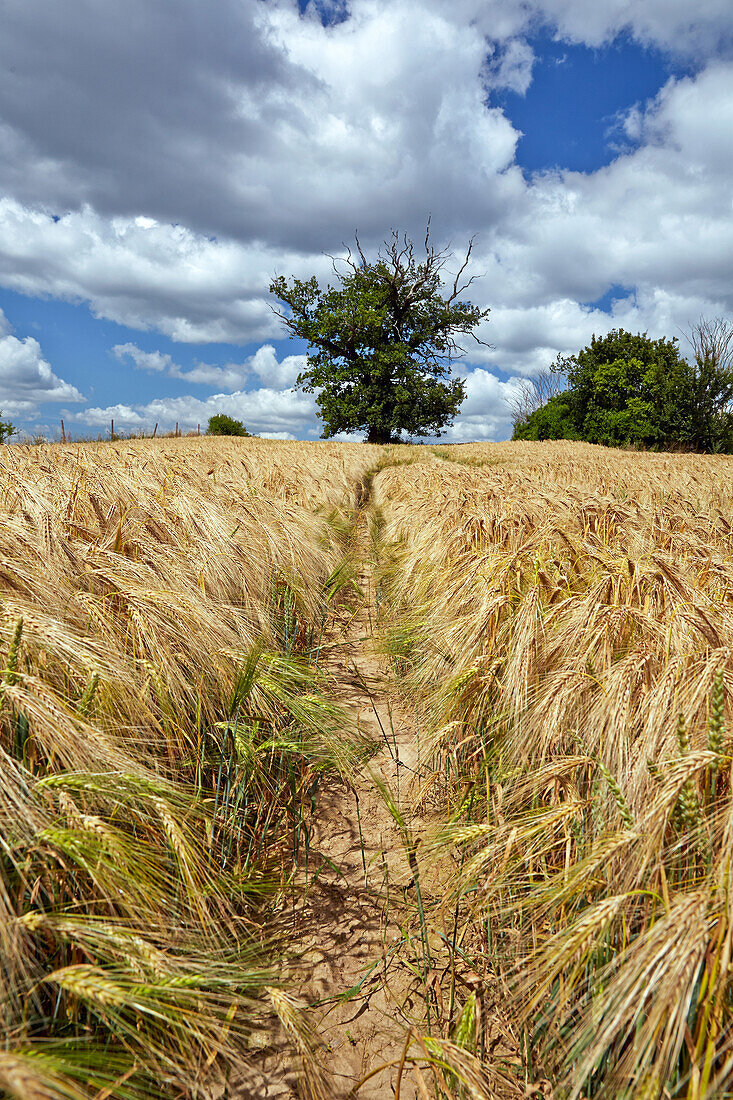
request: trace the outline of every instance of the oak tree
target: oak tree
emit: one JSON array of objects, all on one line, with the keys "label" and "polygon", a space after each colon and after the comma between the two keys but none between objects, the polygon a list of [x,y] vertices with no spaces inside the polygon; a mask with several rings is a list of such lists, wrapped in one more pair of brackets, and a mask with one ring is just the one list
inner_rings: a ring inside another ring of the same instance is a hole
[{"label": "oak tree", "polygon": [[467,276],[474,240],[470,241],[457,273],[444,285],[444,272],[449,252],[437,250],[431,243],[429,224],[420,257],[411,239],[395,230],[372,260],[366,257],[357,235],[354,253],[349,249],[344,259],[331,258],[337,285],[321,288],[316,277],[305,280],[275,277],[269,289],[283,307],[274,309],[292,334],[311,345],[306,368],[295,381],[298,388],[315,394],[324,426],[323,437],[364,431],[368,442],[382,444],[398,440],[403,432],[411,436],[439,435],[451,421],[466,395],[463,380],[451,378],[451,364],[465,354],[460,339],[470,337],[483,344],[473,331],[490,313],[462,299],[477,276]]}]

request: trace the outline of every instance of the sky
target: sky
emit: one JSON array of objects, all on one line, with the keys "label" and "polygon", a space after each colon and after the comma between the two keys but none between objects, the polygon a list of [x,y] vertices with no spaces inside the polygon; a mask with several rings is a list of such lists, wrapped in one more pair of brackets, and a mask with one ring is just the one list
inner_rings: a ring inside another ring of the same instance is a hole
[{"label": "sky", "polygon": [[511,436],[511,400],[525,380],[613,327],[678,338],[701,316],[733,318],[733,7],[728,0],[498,0],[185,0],[2,0],[0,7],[0,408],[27,436],[72,434],[104,436],[113,417],[118,431],[194,429],[218,411],[237,417],[254,433],[275,438],[317,439],[322,432],[312,395],[292,389],[308,348],[287,336],[267,290],[274,274],[330,280],[331,260],[358,234],[371,256],[394,227],[422,241],[429,216],[435,245],[455,250],[450,270],[473,236],[471,301],[491,311],[478,334],[490,347],[471,343],[455,369],[466,381],[467,399],[444,440],[501,440]]}]

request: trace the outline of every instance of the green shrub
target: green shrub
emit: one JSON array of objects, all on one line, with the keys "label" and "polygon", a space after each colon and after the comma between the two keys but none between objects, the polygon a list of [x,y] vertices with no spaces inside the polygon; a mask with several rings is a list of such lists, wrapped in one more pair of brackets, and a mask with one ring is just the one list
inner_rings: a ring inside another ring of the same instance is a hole
[{"label": "green shrub", "polygon": [[6,439],[17,432],[17,428],[8,421],[1,420],[2,414],[0,410],[0,444],[5,443]]},{"label": "green shrub", "polygon": [[515,425],[513,440],[529,440],[534,441],[563,439],[580,440],[581,436],[574,423],[570,401],[566,393],[560,393],[549,398],[546,403]]},{"label": "green shrub", "polygon": [[249,433],[241,422],[225,414],[216,414],[209,419],[206,434],[249,437],[252,433]]}]

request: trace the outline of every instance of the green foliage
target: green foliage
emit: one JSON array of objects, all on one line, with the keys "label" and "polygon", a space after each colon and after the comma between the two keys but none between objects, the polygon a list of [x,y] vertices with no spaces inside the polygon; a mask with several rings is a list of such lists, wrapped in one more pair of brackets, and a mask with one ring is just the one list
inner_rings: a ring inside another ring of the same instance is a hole
[{"label": "green foliage", "polygon": [[621,329],[591,339],[591,344],[572,356],[559,359],[550,370],[565,372],[568,390],[556,395],[517,422],[513,439],[578,439],[609,446],[632,445],[651,448],[681,447],[702,451],[733,451],[733,416],[727,407],[733,398],[733,369],[721,348],[720,328],[728,332],[724,322],[700,322],[693,333],[694,362],[689,363],[681,357],[676,340],[650,339],[645,332],[634,335]]},{"label": "green foliage", "polygon": [[489,312],[458,299],[474,280],[459,281],[470,260],[471,244],[460,270],[448,292],[443,294],[441,273],[447,258],[425,241],[425,258],[418,261],[412,242],[395,232],[373,262],[366,259],[357,240],[358,259],[349,254],[341,270],[334,265],[339,285],[322,290],[314,276],[308,280],[275,278],[269,289],[288,310],[287,314],[276,310],[293,335],[311,344],[307,367],[295,384],[306,392],[314,392],[324,424],[323,436],[329,438],[340,432],[366,431],[368,442],[383,444],[398,440],[402,431],[414,436],[438,435],[455,415],[466,394],[463,381],[450,378],[450,363],[463,354],[455,337],[470,335]]},{"label": "green foliage", "polygon": [[513,436],[513,440],[527,440],[536,441],[541,440],[574,439],[578,441],[581,437],[575,426],[568,396],[564,393],[550,397],[546,403],[516,424]]},{"label": "green foliage", "polygon": [[733,370],[721,370],[712,355],[697,358],[690,369],[689,386],[689,415],[686,440],[694,450],[731,453],[733,449],[733,417],[727,407],[733,398]]},{"label": "green foliage", "polygon": [[652,340],[645,333],[633,335],[623,330],[612,330],[608,335],[599,338],[593,337],[590,345],[563,362],[568,380],[568,395],[573,421],[582,438],[590,442],[612,445],[635,444],[646,446],[662,446],[681,442],[686,430],[690,367],[680,356],[676,340]]},{"label": "green foliage", "polygon": [[236,420],[228,415],[219,413],[214,415],[209,419],[206,434],[216,435],[231,436],[250,437],[251,433],[247,431],[241,421]]},{"label": "green foliage", "polygon": [[5,443],[8,438],[17,432],[17,428],[8,421],[2,420],[2,412],[0,409],[0,444]]}]

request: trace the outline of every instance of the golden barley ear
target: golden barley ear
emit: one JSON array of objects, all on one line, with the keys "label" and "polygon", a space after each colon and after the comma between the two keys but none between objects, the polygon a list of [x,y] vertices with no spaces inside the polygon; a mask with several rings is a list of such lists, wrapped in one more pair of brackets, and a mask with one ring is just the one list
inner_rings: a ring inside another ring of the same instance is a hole
[{"label": "golden barley ear", "polygon": [[[707,742],[708,750],[721,757],[726,738],[725,719],[725,693],[724,670],[720,668],[715,675],[711,692]],[[715,771],[719,770],[721,762],[716,760],[710,767]]]}]

